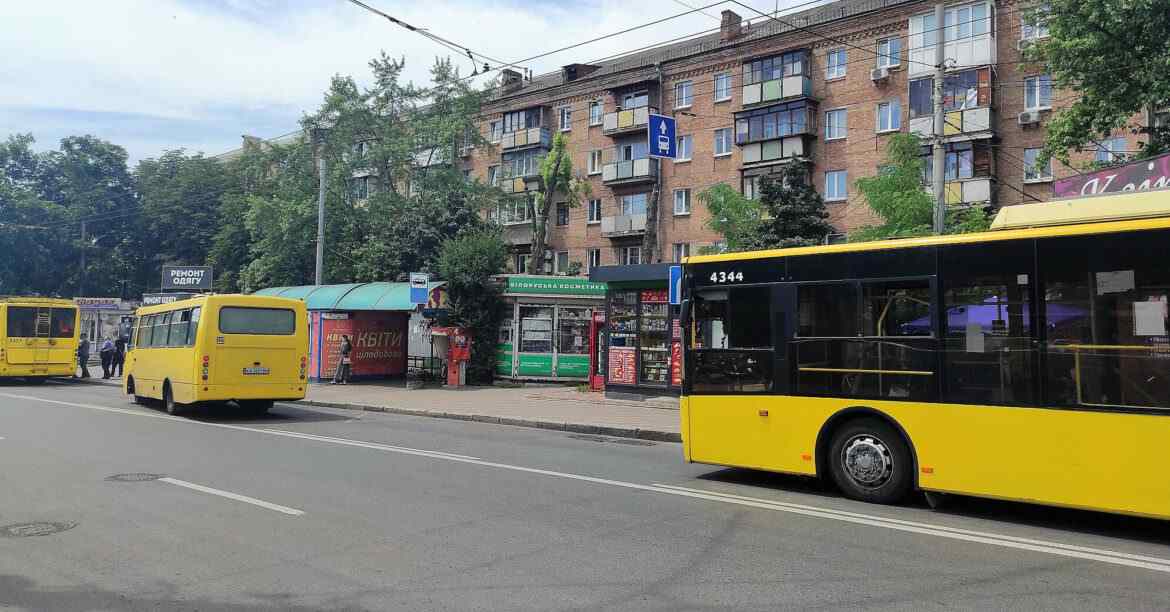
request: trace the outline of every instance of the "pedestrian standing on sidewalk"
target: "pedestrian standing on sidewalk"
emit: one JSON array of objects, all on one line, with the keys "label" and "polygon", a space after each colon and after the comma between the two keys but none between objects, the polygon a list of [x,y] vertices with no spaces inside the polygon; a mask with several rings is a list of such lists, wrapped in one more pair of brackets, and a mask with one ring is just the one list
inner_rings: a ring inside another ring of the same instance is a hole
[{"label": "pedestrian standing on sidewalk", "polygon": [[81,334],[77,351],[77,357],[81,371],[79,378],[89,378],[90,376],[87,366],[87,364],[90,354],[90,344],[86,334]]},{"label": "pedestrian standing on sidewalk", "polygon": [[352,346],[349,337],[343,334],[340,349],[340,357],[338,366],[335,372],[335,375],[331,384],[347,384],[350,377]]},{"label": "pedestrian standing on sidewalk", "polygon": [[112,376],[122,377],[127,342],[125,337],[120,334],[114,342],[115,349],[111,371]]},{"label": "pedestrian standing on sidewalk", "polygon": [[115,350],[113,341],[107,337],[104,340],[100,348],[99,353],[103,370],[103,379],[107,379],[111,378],[111,367]]}]

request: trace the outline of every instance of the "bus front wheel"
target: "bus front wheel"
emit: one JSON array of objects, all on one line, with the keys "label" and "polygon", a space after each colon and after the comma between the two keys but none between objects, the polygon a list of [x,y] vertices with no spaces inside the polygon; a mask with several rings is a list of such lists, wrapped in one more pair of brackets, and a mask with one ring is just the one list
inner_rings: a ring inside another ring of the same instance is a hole
[{"label": "bus front wheel", "polygon": [[847,422],[834,433],[829,452],[829,463],[833,479],[844,495],[849,498],[873,503],[890,504],[897,503],[908,494],[912,486],[912,462],[908,445],[899,432],[883,421],[871,418],[863,418]]}]

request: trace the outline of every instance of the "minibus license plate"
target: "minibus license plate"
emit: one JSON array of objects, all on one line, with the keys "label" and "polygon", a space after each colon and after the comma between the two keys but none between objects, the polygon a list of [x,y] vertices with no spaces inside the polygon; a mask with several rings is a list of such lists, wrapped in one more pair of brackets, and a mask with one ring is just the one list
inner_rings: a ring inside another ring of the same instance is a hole
[{"label": "minibus license plate", "polygon": [[263,367],[247,367],[243,369],[243,375],[268,375],[271,371],[267,368]]}]

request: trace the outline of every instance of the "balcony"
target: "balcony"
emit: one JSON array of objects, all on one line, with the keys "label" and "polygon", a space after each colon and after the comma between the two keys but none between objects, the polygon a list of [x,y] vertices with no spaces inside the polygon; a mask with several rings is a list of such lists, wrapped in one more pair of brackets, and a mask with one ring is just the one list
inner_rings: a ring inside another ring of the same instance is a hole
[{"label": "balcony", "polygon": [[535,128],[529,128],[513,132],[509,132],[503,133],[500,142],[501,150],[506,151],[530,147],[550,148],[551,144],[551,131],[547,128],[537,127]]},{"label": "balcony", "polygon": [[603,118],[603,135],[617,135],[641,131],[645,131],[648,125],[648,114],[656,114],[659,110],[650,106],[643,106],[630,109],[619,110],[614,112],[606,113]]},{"label": "balcony", "polygon": [[[947,59],[947,71],[960,70],[977,66],[996,64],[996,40],[992,24],[993,6],[987,2],[972,4],[948,7],[945,19],[944,38],[944,55]],[[936,64],[936,45],[939,32],[932,13],[923,13],[909,18],[908,61],[908,70],[911,77],[932,73]]]},{"label": "balcony", "polygon": [[990,202],[992,198],[991,178],[987,177],[974,177],[974,178],[950,181],[944,182],[945,203],[950,206],[969,205]]},{"label": "balcony", "polygon": [[538,191],[542,183],[539,174],[539,161],[529,170],[514,170],[505,166],[500,169],[495,184],[507,194],[518,194]]},{"label": "balcony", "polygon": [[601,232],[604,237],[620,237],[638,235],[645,233],[646,223],[646,215],[644,214],[637,214],[603,217],[601,221]]},{"label": "balcony", "polygon": [[656,181],[658,174],[658,159],[641,158],[639,159],[613,161],[602,165],[602,180],[604,185],[618,185],[635,184]]},{"label": "balcony", "polygon": [[449,163],[447,152],[442,147],[428,147],[414,152],[414,165],[417,167],[431,167],[444,165]]},{"label": "balcony", "polygon": [[786,159],[808,157],[810,140],[816,134],[816,105],[808,101],[794,101],[735,113],[736,125],[736,144],[740,147],[743,165],[772,163]]},{"label": "balcony", "polygon": [[742,86],[742,103],[745,108],[756,105],[775,102],[781,100],[800,97],[810,97],[812,93],[811,77],[804,75],[793,75],[785,77],[746,85]]},{"label": "balcony", "polygon": [[[994,134],[994,114],[990,108],[984,107],[949,111],[945,113],[944,136],[949,140],[960,140],[982,138],[991,138]],[[910,119],[909,124],[910,132],[925,138],[933,137],[933,116],[927,115]]]}]

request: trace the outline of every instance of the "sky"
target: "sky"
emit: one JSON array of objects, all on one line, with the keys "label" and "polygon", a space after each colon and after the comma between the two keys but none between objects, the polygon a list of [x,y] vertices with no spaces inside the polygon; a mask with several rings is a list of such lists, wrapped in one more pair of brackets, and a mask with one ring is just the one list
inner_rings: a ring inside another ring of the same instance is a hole
[{"label": "sky", "polygon": [[[353,76],[361,85],[369,82],[368,62],[382,51],[406,59],[406,77],[423,86],[435,57],[455,55],[426,37],[399,27],[345,0],[41,0],[34,2],[6,2],[0,26],[0,139],[14,133],[33,133],[39,150],[55,149],[64,136],[91,134],[126,147],[132,164],[174,148],[213,155],[238,148],[243,134],[270,138],[294,131],[302,115],[317,108],[333,74]],[[395,18],[502,61],[513,61],[711,4],[716,0],[363,0]],[[527,63],[535,75],[717,27],[720,11],[727,7],[748,18],[754,13],[729,1],[667,22]],[[745,0],[745,4],[768,12],[806,3],[800,0]],[[473,63],[465,57],[455,62],[466,75]]]}]

